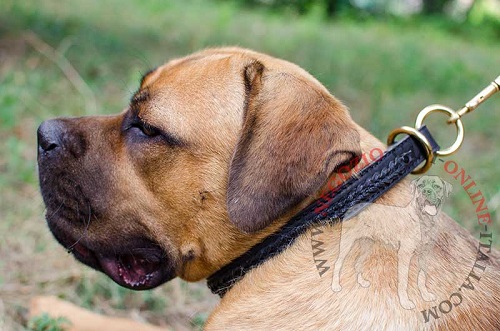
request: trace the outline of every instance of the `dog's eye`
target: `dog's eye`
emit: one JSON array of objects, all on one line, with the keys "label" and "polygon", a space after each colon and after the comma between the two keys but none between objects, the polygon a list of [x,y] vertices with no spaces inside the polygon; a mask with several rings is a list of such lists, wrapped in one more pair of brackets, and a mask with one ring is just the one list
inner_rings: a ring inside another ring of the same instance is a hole
[{"label": "dog's eye", "polygon": [[165,132],[146,123],[139,119],[131,121],[128,125],[125,131],[130,131],[139,136],[145,139],[155,139],[155,141],[162,141],[166,142],[170,146],[184,146],[185,142],[167,132]]},{"label": "dog's eye", "polygon": [[161,134],[161,132],[157,129],[146,123],[137,121],[139,122],[132,123],[131,127],[139,129],[142,134],[150,138],[152,138],[157,136]]}]

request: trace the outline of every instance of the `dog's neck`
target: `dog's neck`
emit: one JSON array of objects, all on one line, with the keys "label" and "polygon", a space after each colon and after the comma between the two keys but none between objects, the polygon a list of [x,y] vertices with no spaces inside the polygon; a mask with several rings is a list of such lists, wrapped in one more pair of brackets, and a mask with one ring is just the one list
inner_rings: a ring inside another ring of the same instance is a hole
[{"label": "dog's neck", "polygon": [[[341,185],[329,191],[298,213],[276,232],[265,238],[259,243],[209,277],[207,283],[211,291],[222,296],[239,280],[250,270],[271,258],[279,254],[292,244],[298,236],[302,234],[314,224],[333,223],[345,220],[354,216],[386,192],[407,175],[426,159],[426,155],[420,143],[413,137],[407,136],[394,145],[379,159],[363,169],[359,174],[350,178]],[[420,131],[431,143],[434,152],[440,148],[439,147],[426,128],[422,127]]]}]

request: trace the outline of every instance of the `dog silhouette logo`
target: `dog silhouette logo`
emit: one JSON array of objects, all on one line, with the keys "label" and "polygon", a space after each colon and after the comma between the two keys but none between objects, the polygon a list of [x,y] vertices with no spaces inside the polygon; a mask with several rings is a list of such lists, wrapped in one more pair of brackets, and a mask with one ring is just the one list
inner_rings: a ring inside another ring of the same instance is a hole
[{"label": "dog silhouette logo", "polygon": [[[339,254],[333,268],[333,278],[331,287],[334,292],[341,291],[340,277],[344,262],[356,242],[360,243],[360,251],[354,266],[358,284],[363,287],[370,287],[370,282],[365,276],[363,269],[364,262],[370,254],[372,246],[375,242],[383,244],[397,250],[397,290],[401,306],[405,309],[410,310],[416,308],[415,303],[408,297],[408,287],[410,264],[413,257],[418,259],[418,268],[417,285],[422,299],[426,301],[433,301],[437,298],[427,287],[427,262],[431,256],[432,249],[436,242],[435,223],[444,203],[452,191],[452,185],[437,176],[431,175],[426,175],[413,180],[411,184],[413,199],[405,206],[392,206],[372,203],[358,215],[355,222],[346,221],[342,223]],[[381,218],[377,219],[371,215],[399,214],[398,220],[388,229],[386,224]],[[353,206],[352,211],[358,210],[360,206]],[[400,236],[394,236],[395,232]]]}]

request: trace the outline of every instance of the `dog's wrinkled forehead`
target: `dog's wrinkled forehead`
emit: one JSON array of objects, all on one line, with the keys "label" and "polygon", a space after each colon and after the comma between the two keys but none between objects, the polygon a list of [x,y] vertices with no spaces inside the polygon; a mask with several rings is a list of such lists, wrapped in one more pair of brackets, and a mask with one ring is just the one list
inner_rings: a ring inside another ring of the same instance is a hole
[{"label": "dog's wrinkled forehead", "polygon": [[131,108],[136,108],[139,117],[150,125],[168,132],[190,143],[216,142],[222,138],[216,132],[223,131],[236,136],[235,128],[238,128],[242,117],[241,113],[244,102],[244,83],[239,72],[227,56],[205,56],[171,61],[146,73],[141,80],[140,87],[131,99]]},{"label": "dog's wrinkled forehead", "polygon": [[436,189],[436,188],[440,188],[442,189],[445,185],[444,181],[439,177],[434,175],[426,175],[414,180],[415,183],[417,187],[421,188],[426,187],[430,187]]},{"label": "dog's wrinkled forehead", "polygon": [[[155,89],[160,88],[170,83],[174,83],[180,85],[191,88],[196,87],[205,89],[210,87],[210,85],[218,85],[218,80],[222,80],[226,82],[228,78],[233,79],[233,77],[226,77],[237,69],[232,60],[235,56],[233,53],[201,53],[183,58],[172,60],[158,67],[151,70],[144,75],[141,80],[140,88]],[[241,59],[243,56],[236,56]],[[189,86],[183,85],[188,83]]]},{"label": "dog's wrinkled forehead", "polygon": [[417,189],[421,192],[425,192],[429,193],[431,192],[435,194],[442,195],[448,197],[453,189],[452,185],[438,176],[432,175],[426,175],[413,180],[412,183],[413,189]]}]

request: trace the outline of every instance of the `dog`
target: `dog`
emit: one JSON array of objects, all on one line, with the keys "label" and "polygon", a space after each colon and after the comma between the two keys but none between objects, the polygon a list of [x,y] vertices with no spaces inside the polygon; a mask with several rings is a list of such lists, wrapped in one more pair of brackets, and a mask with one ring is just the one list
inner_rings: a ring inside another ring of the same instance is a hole
[{"label": "dog", "polygon": [[[43,122],[38,129],[38,155],[39,177],[48,225],[55,238],[81,262],[106,274],[118,284],[136,290],[154,288],[176,277],[189,281],[198,281],[209,276],[274,232],[324,192],[329,178],[360,155],[374,148],[385,149],[383,144],[351,119],[347,108],[305,70],[289,62],[239,47],[205,50],[167,63],[146,74],[127,108],[117,115],[51,119]],[[331,283],[318,275],[311,257],[311,234],[308,230],[283,252],[250,271],[227,292],[206,322],[206,330],[409,330],[426,329],[445,330],[500,329],[499,309],[500,277],[499,252],[490,247],[480,247],[487,258],[481,262],[485,269],[470,287],[464,289],[460,305],[455,296],[449,300],[456,305],[427,323],[418,311],[402,309],[394,299],[398,293],[393,278],[397,258],[394,251],[377,248],[365,261],[365,270],[370,269],[372,284],[369,288],[361,288],[349,280],[354,273],[348,260],[344,265],[345,289],[337,293],[330,290]],[[439,300],[447,300],[468,277],[477,259],[479,241],[443,213],[438,213],[435,229],[438,238],[426,273]],[[395,238],[414,228],[406,215],[371,211],[370,218]],[[404,179],[376,202],[391,206],[401,206],[412,199],[411,183]],[[322,226],[325,233],[339,233],[340,224]],[[398,228],[392,226],[399,217],[403,218]],[[412,293],[416,290],[411,281],[407,290]],[[353,247],[353,254],[359,253],[360,247]],[[357,222],[356,216],[347,223]]]},{"label": "dog", "polygon": [[[387,206],[375,203],[357,217],[356,222],[345,222],[342,226],[339,254],[334,265],[332,289],[335,293],[341,291],[340,278],[341,270],[347,255],[356,241],[361,241],[361,253],[357,258],[355,264],[357,275],[357,280],[360,286],[367,287],[372,283],[363,276],[362,268],[365,260],[370,254],[370,249],[374,242],[380,242],[398,250],[397,268],[398,272],[398,294],[401,306],[405,309],[410,310],[416,308],[415,303],[410,300],[408,294],[408,280],[411,260],[413,256],[417,255],[419,268],[417,282],[422,299],[429,302],[436,300],[436,296],[427,289],[426,285],[427,263],[433,248],[437,241],[436,224],[437,215],[441,210],[444,202],[452,190],[451,184],[436,176],[425,175],[413,180],[411,184],[414,199],[407,205],[403,207]],[[374,214],[382,214],[401,215],[392,222],[390,229],[383,226],[384,219],[371,217]],[[398,228],[405,232],[394,231]],[[354,205],[353,210],[358,208]],[[394,234],[401,234],[395,237]],[[376,223],[381,220],[381,224]]]}]

